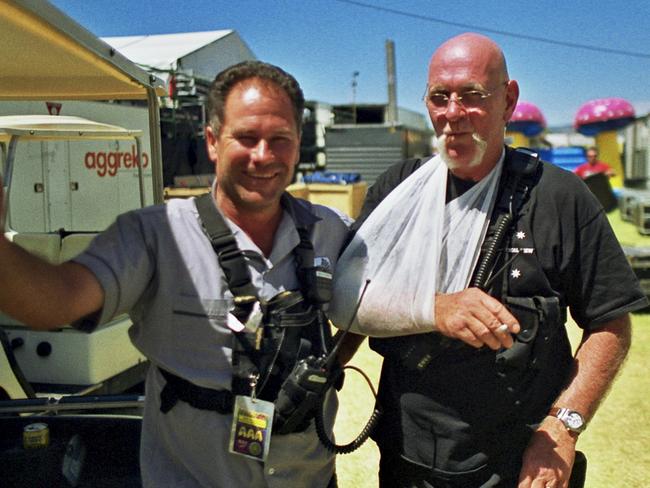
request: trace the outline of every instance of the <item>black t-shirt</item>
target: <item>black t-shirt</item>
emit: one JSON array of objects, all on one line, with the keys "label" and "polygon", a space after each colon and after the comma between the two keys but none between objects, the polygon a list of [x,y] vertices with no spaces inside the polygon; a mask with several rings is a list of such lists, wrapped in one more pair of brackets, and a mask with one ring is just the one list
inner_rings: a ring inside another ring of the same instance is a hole
[{"label": "black t-shirt", "polygon": [[[573,318],[580,327],[592,328],[623,314],[646,306],[646,300],[618,242],[601,205],[580,179],[573,174],[549,163],[542,163],[540,173],[528,199],[520,213],[520,218],[514,233],[514,239],[521,251],[514,264],[527,258],[536,259],[542,267],[554,293],[559,297],[562,304],[569,307]],[[402,181],[421,166],[424,161],[417,159],[411,159],[392,166],[378,178],[374,185],[369,188],[361,213],[352,226],[352,230],[357,230],[377,205]],[[520,271],[519,277],[512,280],[520,296],[535,294],[539,290],[527,290],[527,278]]]},{"label": "black t-shirt", "polygon": [[[370,339],[371,347],[385,356],[380,385],[380,402],[386,412],[373,436],[383,450],[396,451],[420,466],[442,472],[463,473],[482,469],[517,473],[521,454],[532,431],[528,426],[540,421],[567,381],[572,357],[569,341],[564,327],[560,327],[552,336],[544,361],[525,371],[514,381],[504,381],[495,363],[495,352],[485,348],[478,350],[467,347],[442,349],[423,374],[404,367],[392,353],[398,353],[410,339]],[[563,307],[568,307],[579,327],[593,329],[621,315],[645,307],[647,302],[611,228],[602,207],[581,180],[571,173],[544,162],[531,182],[530,196],[518,212],[505,255],[513,258],[508,266],[507,295],[517,297],[556,297]],[[352,228],[357,229],[369,214],[390,191],[422,164],[421,160],[407,160],[388,169],[369,190],[360,216]],[[506,159],[507,165],[512,150],[508,149]]]}]

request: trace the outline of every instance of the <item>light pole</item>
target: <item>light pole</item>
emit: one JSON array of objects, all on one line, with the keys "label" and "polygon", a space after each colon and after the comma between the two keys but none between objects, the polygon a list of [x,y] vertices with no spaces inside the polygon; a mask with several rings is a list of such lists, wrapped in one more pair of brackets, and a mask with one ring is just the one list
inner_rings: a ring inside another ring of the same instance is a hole
[{"label": "light pole", "polygon": [[352,107],[353,123],[356,124],[357,122],[356,93],[357,81],[357,79],[359,75],[359,71],[354,71],[352,75],[352,81],[351,85],[352,89]]}]

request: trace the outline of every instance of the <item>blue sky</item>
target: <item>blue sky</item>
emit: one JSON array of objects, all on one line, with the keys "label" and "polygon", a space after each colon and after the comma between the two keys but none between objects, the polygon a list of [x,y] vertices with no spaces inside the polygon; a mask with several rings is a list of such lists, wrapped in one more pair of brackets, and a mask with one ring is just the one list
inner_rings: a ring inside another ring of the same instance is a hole
[{"label": "blue sky", "polygon": [[[307,98],[330,103],[350,103],[352,99],[352,72],[359,71],[356,101],[360,103],[385,103],[387,99],[385,41],[390,38],[395,44],[398,105],[425,113],[421,98],[426,82],[426,65],[437,45],[456,34],[472,30],[491,36],[505,51],[511,78],[520,81],[521,99],[538,104],[550,126],[571,125],[578,109],[585,101],[612,96],[625,98],[638,108],[637,115],[644,115],[650,107],[650,2],[646,0],[617,1],[482,1],[456,0],[452,2],[416,0],[395,1],[381,0],[174,0],[141,1],[123,0],[52,0],[54,4],[97,36],[153,34],[228,29],[235,29],[258,58],[279,65],[297,77]],[[633,53],[621,54],[568,46],[585,45],[601,49]],[[530,37],[546,39],[560,44],[531,40]],[[411,15],[400,15],[387,10],[398,10]]]}]

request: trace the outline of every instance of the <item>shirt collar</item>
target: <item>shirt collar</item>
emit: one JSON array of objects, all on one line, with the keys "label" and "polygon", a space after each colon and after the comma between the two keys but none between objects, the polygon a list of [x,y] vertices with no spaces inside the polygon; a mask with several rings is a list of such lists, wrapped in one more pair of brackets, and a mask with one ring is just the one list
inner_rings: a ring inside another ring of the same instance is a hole
[{"label": "shirt collar", "polygon": [[[312,212],[312,204],[303,200],[298,200],[287,192],[284,192],[281,198],[281,204],[283,211],[283,215],[275,234],[274,239],[274,244],[270,255],[268,259],[269,263],[277,263],[285,257],[293,252],[293,249],[299,244],[300,240],[297,227],[309,228],[322,219]],[[251,250],[258,254],[263,261],[268,261],[262,255],[260,250],[239,226],[238,226],[219,209],[231,230],[238,240],[238,246],[243,250]]]},{"label": "shirt collar", "polygon": [[286,191],[281,198],[281,204],[284,210],[289,213],[296,227],[311,227],[317,222],[322,219],[312,212],[312,205],[302,200],[298,200]]}]

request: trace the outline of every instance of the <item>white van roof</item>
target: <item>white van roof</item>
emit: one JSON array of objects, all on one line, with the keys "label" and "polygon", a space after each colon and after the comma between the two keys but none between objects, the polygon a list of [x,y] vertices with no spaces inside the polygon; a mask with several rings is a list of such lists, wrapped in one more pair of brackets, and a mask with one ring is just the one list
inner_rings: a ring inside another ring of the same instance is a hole
[{"label": "white van roof", "polygon": [[84,118],[72,116],[28,115],[18,116],[0,116],[0,141],[5,141],[14,135],[29,139],[38,140],[64,139],[68,140],[79,139],[131,139],[142,136],[142,130],[131,130],[118,126],[92,121]]}]

